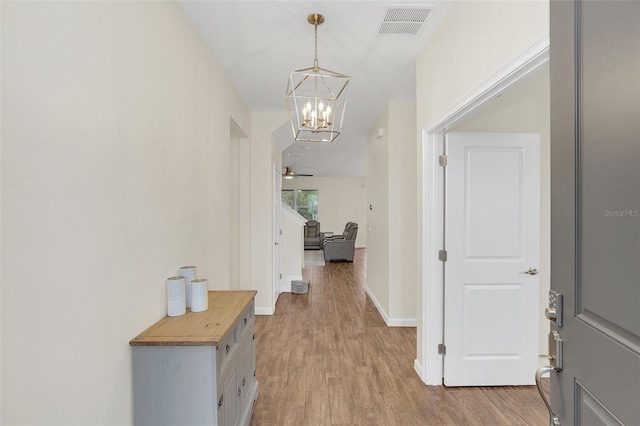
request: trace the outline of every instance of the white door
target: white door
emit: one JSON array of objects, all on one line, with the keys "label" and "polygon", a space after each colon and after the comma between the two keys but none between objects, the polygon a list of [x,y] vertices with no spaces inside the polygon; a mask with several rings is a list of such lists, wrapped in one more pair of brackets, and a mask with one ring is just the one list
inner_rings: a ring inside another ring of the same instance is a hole
[{"label": "white door", "polygon": [[444,383],[448,386],[505,385],[533,384],[535,371],[538,364],[539,276],[535,273],[539,265],[540,215],[540,174],[539,134],[495,134],[449,133],[446,140],[448,159],[446,170],[446,185],[445,242],[447,254],[445,265],[445,330]]},{"label": "white door", "polygon": [[281,192],[282,180],[281,174],[274,165],[273,180],[273,234],[273,288],[274,296],[273,303],[274,309],[281,290],[281,252],[280,248],[281,232]]}]

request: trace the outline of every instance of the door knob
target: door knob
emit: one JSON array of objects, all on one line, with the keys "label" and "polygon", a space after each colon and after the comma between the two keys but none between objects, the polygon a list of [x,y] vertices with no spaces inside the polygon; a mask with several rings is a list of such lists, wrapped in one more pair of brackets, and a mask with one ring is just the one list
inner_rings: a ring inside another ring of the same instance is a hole
[{"label": "door knob", "polygon": [[556,308],[549,307],[551,308],[545,308],[545,316],[548,320],[556,322],[555,321],[558,319],[557,310]]},{"label": "door knob", "polygon": [[525,271],[520,272],[523,274],[533,275],[537,275],[539,272],[536,267],[532,267]]},{"label": "door knob", "polygon": [[562,294],[554,290],[549,290],[549,306],[545,310],[545,317],[558,327],[562,327],[563,323],[562,320],[563,298]]}]

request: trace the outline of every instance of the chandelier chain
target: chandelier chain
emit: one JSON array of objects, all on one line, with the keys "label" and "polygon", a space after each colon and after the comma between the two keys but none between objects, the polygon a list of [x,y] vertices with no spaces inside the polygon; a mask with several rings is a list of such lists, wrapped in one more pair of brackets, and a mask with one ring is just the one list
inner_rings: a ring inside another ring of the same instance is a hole
[{"label": "chandelier chain", "polygon": [[315,47],[314,48],[314,70],[317,71],[318,69],[318,62],[317,55],[318,57],[317,50],[318,52],[317,46],[318,23],[316,19],[314,26]]}]

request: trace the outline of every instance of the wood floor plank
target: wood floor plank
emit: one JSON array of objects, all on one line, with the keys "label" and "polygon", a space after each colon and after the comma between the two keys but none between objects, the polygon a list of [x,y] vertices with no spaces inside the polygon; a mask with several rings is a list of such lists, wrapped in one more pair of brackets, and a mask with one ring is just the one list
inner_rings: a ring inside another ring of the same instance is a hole
[{"label": "wood floor plank", "polygon": [[252,426],[288,425],[309,426],[370,425],[374,426],[513,425],[543,425],[548,423],[545,407],[533,386],[507,387],[450,388],[424,385],[413,369],[416,352],[416,329],[411,327],[388,327],[366,292],[366,250],[358,249],[353,263],[330,263],[323,267],[315,266],[303,269],[303,279],[311,282],[307,294],[282,293],[273,316],[256,316],[256,370],[260,391],[251,422]]},{"label": "wood floor plank", "polygon": [[315,426],[331,426],[329,402],[329,392],[328,387],[323,389],[309,389],[307,395],[307,399],[305,407],[304,425]]},{"label": "wood floor plank", "polygon": [[331,424],[334,425],[348,425],[357,424],[354,417],[355,413],[355,406],[354,395],[351,389],[351,384],[349,376],[344,376],[339,378],[329,378],[329,389],[328,393]]}]

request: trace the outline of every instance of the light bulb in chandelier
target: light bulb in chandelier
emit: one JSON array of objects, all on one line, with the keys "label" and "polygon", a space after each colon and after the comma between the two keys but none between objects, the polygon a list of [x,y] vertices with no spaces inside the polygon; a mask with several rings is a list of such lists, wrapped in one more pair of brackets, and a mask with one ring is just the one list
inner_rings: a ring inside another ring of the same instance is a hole
[{"label": "light bulb in chandelier", "polygon": [[330,105],[325,106],[323,102],[319,102],[315,107],[309,100],[302,109],[302,118],[303,116],[302,125],[306,128],[316,130],[329,128],[333,123],[333,117],[332,112],[333,110]]}]

